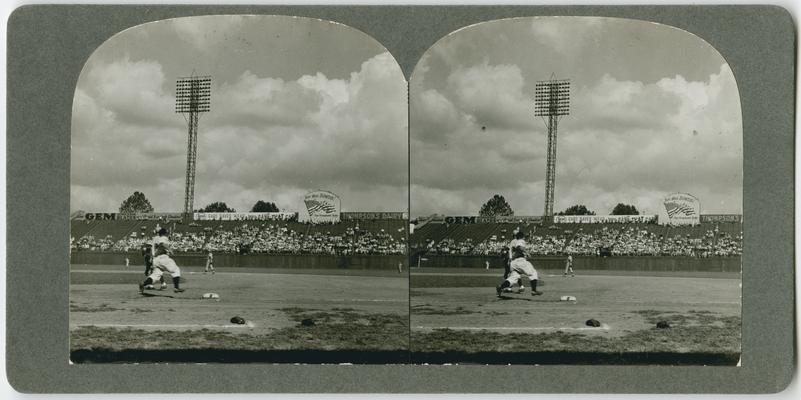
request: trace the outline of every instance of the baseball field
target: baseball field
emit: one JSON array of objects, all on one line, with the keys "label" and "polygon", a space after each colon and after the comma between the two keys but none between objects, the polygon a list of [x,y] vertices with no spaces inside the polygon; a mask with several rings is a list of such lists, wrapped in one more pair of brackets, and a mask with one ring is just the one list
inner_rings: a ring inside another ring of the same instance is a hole
[{"label": "baseball field", "polygon": [[[70,292],[70,346],[72,361],[78,363],[107,362],[272,362],[283,363],[380,363],[407,362],[409,329],[408,276],[393,270],[335,270],[244,268],[218,267],[217,274],[202,274],[202,267],[182,267],[185,292],[174,293],[171,285],[165,290],[147,290],[144,296],[138,292],[137,283],[144,279],[143,266],[72,265]],[[219,299],[203,299],[205,293],[217,293]],[[231,323],[231,317],[243,317],[245,324]]]},{"label": "baseball field", "polygon": [[[576,277],[563,277],[560,271],[540,271],[542,296],[530,296],[530,284],[524,294],[507,293],[498,298],[493,287],[500,282],[502,270],[467,268],[414,268],[409,275],[392,270],[220,268],[215,275],[203,274],[201,267],[184,267],[184,293],[174,293],[171,286],[164,290],[149,290],[142,296],[135,285],[144,278],[142,266],[72,265],[70,293],[70,344],[73,363],[128,362],[409,363],[737,365],[741,346],[741,294],[739,274],[728,273],[579,271]],[[220,299],[202,299],[204,293],[217,293]],[[244,318],[244,325],[230,322],[235,315]],[[599,321],[599,327],[585,325],[590,318]],[[670,328],[656,328],[660,321],[668,324]]]},{"label": "baseball field", "polygon": [[[560,364],[736,365],[739,361],[741,338],[741,291],[739,273],[638,273],[617,271],[578,272],[576,277],[563,277],[561,271],[539,271],[544,284],[537,288],[545,294],[531,297],[530,287],[522,294],[509,293],[497,298],[494,287],[501,281],[503,270],[469,268],[420,268],[411,270],[411,339],[412,361],[418,363]],[[585,324],[590,319],[596,319],[601,326],[595,327]],[[669,328],[657,328],[658,322],[666,322]],[[562,300],[563,296],[570,296],[576,300]]]}]

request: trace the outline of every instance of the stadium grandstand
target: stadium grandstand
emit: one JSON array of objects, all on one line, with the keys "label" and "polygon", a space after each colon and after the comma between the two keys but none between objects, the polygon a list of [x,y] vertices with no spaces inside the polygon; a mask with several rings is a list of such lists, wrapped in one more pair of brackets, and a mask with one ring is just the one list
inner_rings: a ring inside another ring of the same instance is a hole
[{"label": "stadium grandstand", "polygon": [[405,254],[407,222],[402,218],[364,219],[344,219],[340,222],[320,224],[290,220],[212,220],[172,219],[168,218],[133,220],[101,219],[76,219],[71,220],[71,232],[70,245],[71,251],[118,252],[138,253],[144,244],[150,241],[157,230],[163,226],[170,231],[172,241],[176,253],[195,253],[209,251],[217,253],[264,254],[399,255]]},{"label": "stadium grandstand", "polygon": [[474,218],[464,219],[470,223],[454,222],[459,220],[451,217],[418,221],[410,237],[410,247],[413,253],[437,255],[497,255],[504,252],[515,231],[521,229],[526,233],[530,254],[538,256],[563,256],[568,255],[591,256],[663,256],[716,257],[741,256],[743,241],[742,226],[740,222],[722,222],[708,221],[693,225],[672,226],[653,223],[561,223],[545,224],[538,222],[499,223],[487,222],[474,222]]}]

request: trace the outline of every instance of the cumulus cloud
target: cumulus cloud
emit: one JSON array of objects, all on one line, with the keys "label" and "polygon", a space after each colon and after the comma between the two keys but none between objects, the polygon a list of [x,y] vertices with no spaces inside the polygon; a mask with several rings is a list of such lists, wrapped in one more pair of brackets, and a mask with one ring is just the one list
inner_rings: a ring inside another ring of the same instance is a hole
[{"label": "cumulus cloud", "polygon": [[614,131],[625,131],[629,129],[646,128],[654,128],[656,124],[666,124],[670,122],[663,118],[654,118],[664,114],[666,110],[671,110],[679,105],[680,98],[657,85],[634,81],[618,80],[605,73],[601,79],[590,86],[575,87],[571,95],[571,114],[578,116],[571,122],[575,127],[588,128],[595,126],[609,127]]},{"label": "cumulus cloud", "polygon": [[223,83],[214,94],[213,99],[214,113],[209,115],[213,122],[223,125],[238,126],[246,125],[255,128],[259,128],[266,125],[285,126],[302,126],[312,122],[306,119],[309,108],[317,108],[321,97],[312,89],[308,89],[296,81],[285,82],[281,79],[266,77],[259,77],[251,71],[245,71],[234,84]]},{"label": "cumulus cloud", "polygon": [[[234,78],[214,83],[212,90],[212,111],[200,115],[195,207],[200,207],[214,201],[224,201],[238,210],[248,210],[259,199],[274,201],[282,208],[295,211],[302,207],[302,194],[317,188],[332,190],[342,197],[343,209],[358,210],[397,211],[407,209],[407,128],[406,87],[401,71],[389,53],[382,53],[364,61],[347,79],[331,79],[321,71],[291,80],[261,75],[255,70],[245,70]],[[186,120],[173,112],[174,96],[168,91],[172,87],[156,61],[122,59],[105,62],[97,60],[81,79],[73,108],[72,209],[114,210],[134,190],[144,191],[158,211],[177,211],[182,208],[186,146]]]},{"label": "cumulus cloud", "polygon": [[91,63],[83,78],[80,87],[106,110],[112,113],[115,119],[121,123],[156,126],[161,125],[177,125],[171,112],[174,106],[174,96],[165,90],[165,76],[159,63],[152,60],[132,60],[127,57],[107,63]]},{"label": "cumulus cloud", "polygon": [[163,90],[164,76],[158,63],[146,60],[136,61],[126,58],[112,62],[91,64],[83,76],[74,98],[72,128],[72,181],[74,194],[87,193],[83,198],[88,204],[104,204],[104,210],[117,208],[122,199],[111,201],[98,198],[99,190],[86,191],[85,188],[100,188],[107,185],[116,186],[126,182],[135,187],[181,176],[183,169],[181,155],[185,154],[185,122],[173,112],[174,97]]},{"label": "cumulus cloud", "polygon": [[489,126],[496,129],[524,129],[532,127],[530,100],[523,93],[524,80],[519,67],[515,65],[491,65],[485,62],[481,64],[469,67],[461,67],[454,70],[447,79],[448,87],[456,106],[462,109],[470,110],[475,122],[482,126]]},{"label": "cumulus cloud", "polygon": [[[560,119],[557,152],[556,209],[561,210],[573,204],[585,204],[600,214],[607,214],[619,202],[636,205],[642,211],[655,213],[662,198],[671,191],[691,192],[701,199],[702,212],[742,212],[742,124],[736,83],[728,64],[718,64],[718,70],[701,80],[689,80],[680,74],[665,77],[654,82],[617,79],[606,73],[596,80],[580,80],[571,90],[571,115]],[[514,208],[519,215],[542,215],[547,138],[543,122],[534,118],[530,110],[531,100],[525,97],[525,88],[533,86],[533,79],[522,76],[520,67],[508,64],[496,65],[485,62],[451,69],[447,75],[447,85],[436,89],[411,83],[411,209],[414,215],[437,213],[476,214],[480,205],[497,192],[518,205]]]}]

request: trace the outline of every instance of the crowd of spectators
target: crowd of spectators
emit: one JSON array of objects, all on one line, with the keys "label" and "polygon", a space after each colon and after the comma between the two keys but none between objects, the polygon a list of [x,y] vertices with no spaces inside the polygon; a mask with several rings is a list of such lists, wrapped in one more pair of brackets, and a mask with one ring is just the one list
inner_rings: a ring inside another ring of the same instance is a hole
[{"label": "crowd of spectators", "polygon": [[109,236],[101,238],[96,238],[91,235],[86,235],[76,240],[73,236],[70,239],[70,248],[73,250],[100,251],[107,251],[113,248],[115,243],[111,237]]},{"label": "crowd of spectators", "polygon": [[680,255],[703,257],[742,255],[742,232],[734,237],[727,233],[721,233],[710,230],[708,230],[702,238],[693,238],[686,235],[684,237],[677,235],[666,239],[663,249],[663,253],[670,253]]},{"label": "crowd of spectators", "polygon": [[[360,229],[358,225],[346,228],[342,234],[333,234],[329,231],[316,230],[306,233],[291,229],[285,225],[250,222],[226,230],[221,224],[217,229],[208,227],[198,232],[174,232],[169,235],[174,253],[187,253],[211,251],[217,253],[310,254],[334,255],[371,254],[379,255],[406,254],[405,232],[402,227],[396,232],[388,232],[383,229],[375,231]],[[142,246],[151,241],[152,237],[142,232],[133,232],[129,236],[115,241],[109,236],[99,239],[89,235],[77,239],[71,238],[71,250],[132,252],[140,250]]]},{"label": "crowd of spectators", "polygon": [[[535,255],[556,255],[563,254],[566,239],[564,236],[548,235],[542,236],[538,235],[534,235],[526,238],[527,248],[527,253]],[[509,244],[509,240],[502,240],[494,236],[482,242],[474,248],[471,254],[480,255],[486,255],[499,254],[506,251]]]},{"label": "crowd of spectators", "polygon": [[[358,225],[350,226],[343,230],[318,226],[314,229],[292,229],[285,224],[253,221],[225,229],[223,225],[194,231],[174,232],[169,236],[175,253],[191,253],[209,251],[220,253],[313,254],[347,255],[358,254],[406,254],[405,233],[401,227],[397,232],[386,232],[382,229],[360,229]],[[669,229],[659,233],[636,224],[629,226],[618,224],[597,229],[547,230],[533,233],[526,238],[529,254],[537,256],[561,255],[606,256],[684,256],[703,257],[736,256],[742,254],[742,233],[734,235],[714,229],[706,229],[702,234],[674,233]],[[447,237],[439,241],[429,240],[424,245],[427,254],[450,255],[497,255],[505,252],[510,239],[505,236],[493,236],[477,242],[470,238],[458,241]],[[153,238],[144,232],[133,232],[128,236],[115,241],[110,235],[103,237],[88,235],[78,238],[70,237],[71,250],[134,252],[140,249]]]},{"label": "crowd of spectators", "polygon": [[[539,256],[562,255],[601,256],[686,256],[699,257],[736,256],[742,254],[742,232],[734,236],[725,232],[721,232],[716,228],[707,230],[701,235],[660,234],[636,225],[623,227],[616,223],[615,227],[604,227],[600,229],[569,231],[557,231],[544,234],[532,234],[526,238],[528,254]],[[506,251],[510,239],[494,236],[475,244],[471,238],[459,242],[447,237],[437,242],[432,240],[426,241],[423,246],[426,254],[445,255],[449,254],[470,255],[497,255]]]},{"label": "crowd of spectators", "polygon": [[685,255],[683,254],[661,254],[661,246],[662,238],[653,232],[635,227],[626,227],[619,229],[610,229],[606,227],[598,231],[586,233],[582,231],[577,232],[565,249],[565,254],[580,255],[600,255],[602,249],[608,249],[611,255],[622,256],[646,256],[669,255]]},{"label": "crowd of spectators", "polygon": [[454,239],[446,238],[437,243],[432,240],[428,242],[428,248],[430,253],[437,254],[474,254],[474,250],[475,246],[469,238],[464,241],[457,243]]}]

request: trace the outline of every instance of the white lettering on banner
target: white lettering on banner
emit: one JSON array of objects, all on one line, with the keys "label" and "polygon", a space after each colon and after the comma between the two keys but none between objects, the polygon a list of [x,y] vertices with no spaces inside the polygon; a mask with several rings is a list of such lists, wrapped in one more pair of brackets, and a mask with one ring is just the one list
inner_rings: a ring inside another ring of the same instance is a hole
[{"label": "white lettering on banner", "polygon": [[742,223],[742,214],[708,214],[706,215],[701,215],[700,218],[701,222],[708,223]]},{"label": "white lettering on banner", "polygon": [[541,216],[447,216],[442,220],[433,219],[430,221],[435,222],[442,221],[448,224],[465,224],[488,223],[541,223],[543,219]]},{"label": "white lettering on banner", "polygon": [[496,216],[488,218],[493,218],[495,223],[542,223],[543,219],[542,216]]},{"label": "white lettering on banner", "polygon": [[381,219],[392,219],[403,220],[407,219],[407,213],[403,212],[342,212],[340,217],[344,220],[358,220]]},{"label": "white lettering on banner", "polygon": [[610,215],[606,216],[588,215],[557,215],[553,217],[554,219],[554,223],[580,223],[584,224],[603,223],[651,223],[657,221],[657,215]]},{"label": "white lettering on banner", "polygon": [[89,213],[79,212],[74,215],[73,219],[80,220],[125,220],[129,221],[138,220],[142,221],[153,220],[180,220],[183,218],[183,214],[179,213],[115,213],[117,212],[109,213]]},{"label": "white lettering on banner", "polygon": [[194,213],[194,220],[203,221],[249,221],[253,220],[262,221],[288,221],[297,219],[297,213],[289,212],[267,212],[227,213],[219,212],[221,213]]},{"label": "white lettering on banner", "polygon": [[183,218],[183,214],[179,213],[142,213],[126,214],[120,213],[118,215],[118,219],[125,220],[180,220]]}]

